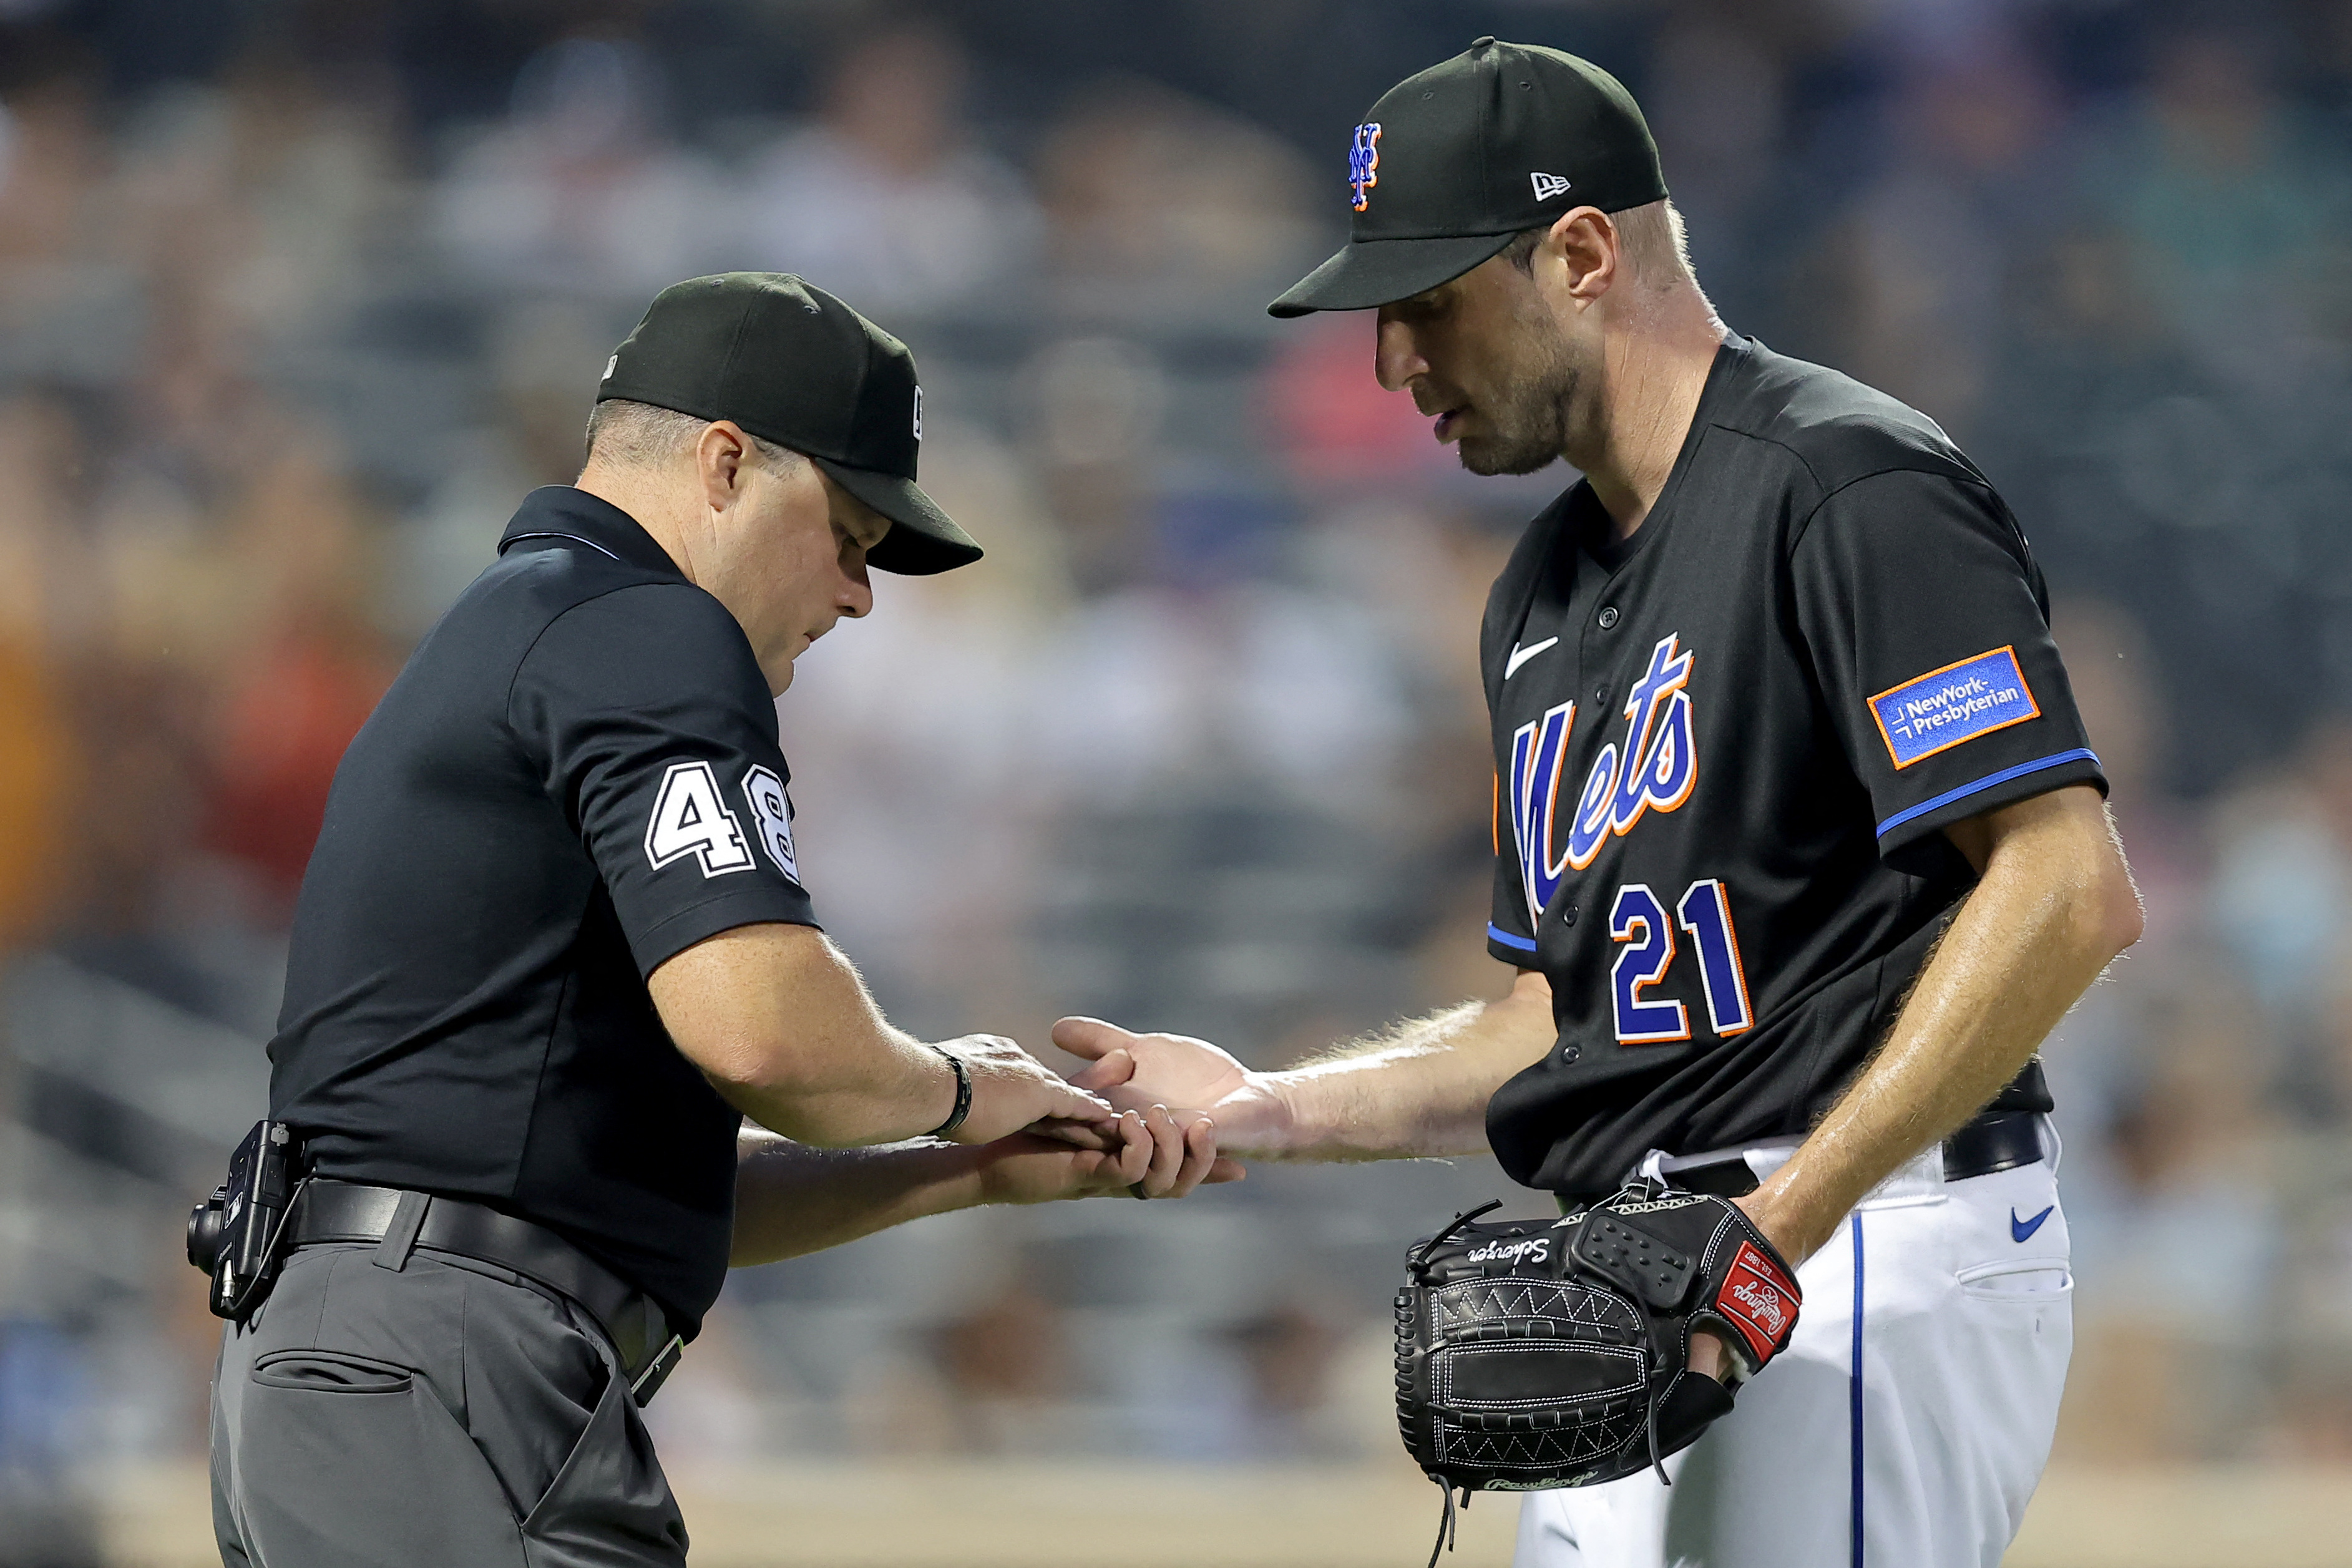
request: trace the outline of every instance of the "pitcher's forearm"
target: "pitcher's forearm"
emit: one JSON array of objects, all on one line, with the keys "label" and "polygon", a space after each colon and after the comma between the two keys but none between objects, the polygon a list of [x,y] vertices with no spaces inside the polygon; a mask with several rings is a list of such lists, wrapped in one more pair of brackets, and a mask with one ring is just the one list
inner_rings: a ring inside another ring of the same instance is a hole
[{"label": "pitcher's forearm", "polygon": [[1258,1151],[1265,1158],[1345,1161],[1485,1153],[1486,1104],[1503,1082],[1546,1055],[1555,1041],[1549,988],[1536,976],[1531,986],[1525,977],[1510,996],[1498,1000],[1466,1004],[1410,1023],[1297,1068],[1268,1075],[1268,1082],[1284,1109],[1273,1144]]},{"label": "pitcher's forearm", "polygon": [[[1871,1188],[1922,1150],[1955,1131],[1999,1093],[2098,975],[2139,933],[2138,902],[2119,851],[2106,855],[2105,810],[2083,800],[2041,798],[2003,813],[2009,832],[1929,958],[1883,1049],[1790,1160],[1755,1196],[1769,1233],[1801,1255],[1820,1245]],[[2097,831],[2084,817],[2095,809]]]},{"label": "pitcher's forearm", "polygon": [[2113,955],[2082,939],[2071,918],[2043,902],[2003,898],[1999,888],[1980,887],[1955,919],[1880,1053],[1822,1121],[1773,1185],[1769,1199],[1792,1224],[1792,1242],[1802,1249],[1819,1245],[1874,1186],[1927,1147],[1952,1133],[2000,1092]]}]

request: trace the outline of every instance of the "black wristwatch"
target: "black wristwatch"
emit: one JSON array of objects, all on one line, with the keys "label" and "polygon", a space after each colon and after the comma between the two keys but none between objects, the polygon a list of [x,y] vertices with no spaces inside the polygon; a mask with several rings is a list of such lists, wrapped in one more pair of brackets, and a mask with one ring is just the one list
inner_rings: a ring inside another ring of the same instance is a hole
[{"label": "black wristwatch", "polygon": [[927,1135],[943,1138],[959,1129],[967,1118],[972,1104],[973,1086],[969,1067],[960,1056],[934,1044],[932,1049],[944,1058],[953,1070],[956,1080],[956,1094],[952,1110],[945,1121]]}]

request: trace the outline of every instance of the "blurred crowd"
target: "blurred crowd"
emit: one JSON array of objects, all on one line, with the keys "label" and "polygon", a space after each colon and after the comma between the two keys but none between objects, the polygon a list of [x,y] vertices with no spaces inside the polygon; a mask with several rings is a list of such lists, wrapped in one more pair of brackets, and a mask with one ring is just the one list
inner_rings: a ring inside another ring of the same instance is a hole
[{"label": "blurred crowd", "polygon": [[[597,369],[659,286],[727,267],[801,271],[904,337],[924,367],[927,486],[991,550],[968,572],[878,583],[877,613],[810,653],[781,708],[805,871],[822,916],[908,1028],[1042,1034],[1063,1010],[1210,1035],[1263,1065],[1507,979],[1484,952],[1490,767],[1474,646],[1482,597],[1518,526],[1570,476],[1473,481],[1370,375],[1365,318],[1269,323],[1262,305],[1344,233],[1346,128],[1387,84],[1490,31],[1585,52],[1624,77],[1649,110],[1705,284],[1734,327],[1867,378],[1941,420],[2011,498],[2060,596],[2056,621],[2149,907],[2149,935],[2050,1046],[2079,1264],[2078,1362],[2061,1448],[2104,1459],[2352,1451],[2352,4],[1438,3],[1385,28],[1341,5],[1181,6],[1182,26],[1057,4],[0,4],[0,941],[15,955],[0,1021],[0,1497],[45,1495],[77,1465],[199,1447],[209,1324],[174,1228],[259,1103],[289,910],[339,755],[417,635],[482,566],[521,494],[572,476]],[[655,1416],[674,1455],[908,1450],[1347,1455],[1386,1447],[1381,1321],[1396,1250],[1456,1203],[1504,1190],[1490,1162],[1267,1172],[1169,1214],[1111,1204],[951,1218],[740,1278]]]}]

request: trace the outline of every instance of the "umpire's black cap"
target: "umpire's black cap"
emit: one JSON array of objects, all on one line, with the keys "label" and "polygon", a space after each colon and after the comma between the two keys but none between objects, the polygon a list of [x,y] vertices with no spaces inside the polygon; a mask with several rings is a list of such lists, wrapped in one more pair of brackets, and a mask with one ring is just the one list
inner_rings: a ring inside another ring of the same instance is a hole
[{"label": "umpire's black cap", "polygon": [[709,420],[730,420],[753,435],[804,455],[839,485],[894,524],[866,558],[874,568],[907,575],[935,574],[981,559],[982,549],[915,484],[921,432],[921,394],[914,361],[906,347],[835,297],[793,275],[731,273],[689,279],[663,289],[608,362],[596,399],[644,402]]},{"label": "umpire's black cap", "polygon": [[1639,109],[1623,86],[1600,67],[1553,48],[1505,42],[1479,37],[1466,52],[1409,78],[1381,97],[1354,131],[1349,158],[1351,238],[1346,246],[1268,307],[1274,317],[1375,308],[1446,283],[1501,252],[1517,233],[1547,225],[1579,205],[1612,213],[1662,200],[1667,193],[1655,145]]}]

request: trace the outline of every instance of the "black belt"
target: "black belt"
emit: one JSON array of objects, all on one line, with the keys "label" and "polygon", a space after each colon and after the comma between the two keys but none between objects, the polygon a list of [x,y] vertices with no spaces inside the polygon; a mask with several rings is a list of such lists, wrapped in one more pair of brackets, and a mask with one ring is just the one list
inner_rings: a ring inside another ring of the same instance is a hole
[{"label": "black belt", "polygon": [[[1967,1179],[2039,1162],[2045,1157],[2041,1136],[2042,1112],[1983,1113],[1943,1142],[1943,1179],[1948,1182]],[[1675,1186],[1726,1197],[1739,1197],[1753,1192],[1760,1183],[1742,1154],[1734,1152],[1714,1160],[1673,1170],[1665,1178]]]},{"label": "black belt", "polygon": [[416,1247],[462,1257],[509,1270],[579,1305],[593,1317],[617,1353],[636,1404],[647,1404],[681,1355],[683,1341],[671,1328],[660,1305],[550,1229],[469,1201],[394,1188],[314,1178],[303,1184],[289,1223],[292,1248],[331,1242],[377,1242],[377,1262],[398,1270]]}]

